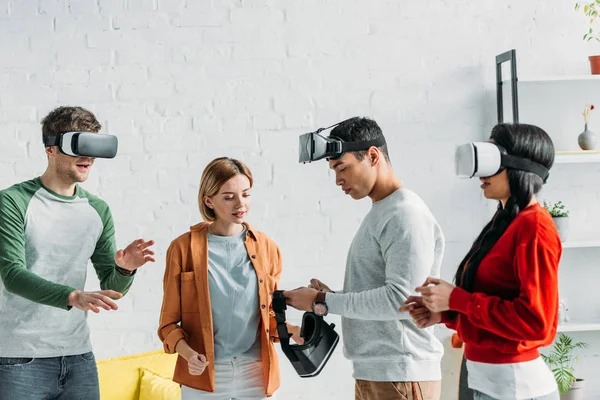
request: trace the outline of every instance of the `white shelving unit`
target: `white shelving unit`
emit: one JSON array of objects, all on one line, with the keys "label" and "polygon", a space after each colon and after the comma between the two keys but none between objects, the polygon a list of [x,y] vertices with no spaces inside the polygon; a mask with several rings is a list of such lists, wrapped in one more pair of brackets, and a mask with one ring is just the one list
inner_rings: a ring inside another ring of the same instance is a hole
[{"label": "white shelving unit", "polygon": [[[600,321],[569,321],[569,322],[558,325],[558,332],[575,332],[596,331],[600,331]],[[570,249],[593,248],[600,248],[600,239],[595,241],[572,241],[562,242],[563,249]]]},{"label": "white shelving unit", "polygon": [[[594,151],[582,151],[578,144],[578,136],[584,129],[584,122],[582,113],[586,104],[593,104],[598,107],[590,116],[589,130],[600,134],[600,119],[598,115],[600,102],[600,75],[590,75],[537,76],[525,74],[517,77],[519,117],[520,122],[536,125],[546,130],[553,140],[557,155],[555,160],[556,164],[589,163],[600,163],[600,146]],[[504,120],[508,122],[512,121],[511,80],[503,80],[503,90]]]},{"label": "white shelving unit", "polygon": [[564,249],[570,249],[585,248],[589,248],[600,247],[600,240],[595,240],[597,241],[567,241],[562,243],[563,250]]},{"label": "white shelving unit", "polygon": [[600,331],[600,321],[585,322],[581,321],[571,321],[558,325],[558,332],[574,332],[595,331]]},{"label": "white shelving unit", "polygon": [[588,151],[569,151],[557,152],[555,158],[555,164],[562,164],[585,163],[591,163],[596,162],[600,163],[600,150],[590,150]]},{"label": "white shelving unit", "polygon": [[[532,76],[518,77],[518,84],[539,83],[557,82],[558,83],[564,82],[581,81],[596,81],[600,80],[600,75],[566,75],[562,76],[559,75],[555,76]],[[503,85],[510,88],[510,80],[503,80]]]}]

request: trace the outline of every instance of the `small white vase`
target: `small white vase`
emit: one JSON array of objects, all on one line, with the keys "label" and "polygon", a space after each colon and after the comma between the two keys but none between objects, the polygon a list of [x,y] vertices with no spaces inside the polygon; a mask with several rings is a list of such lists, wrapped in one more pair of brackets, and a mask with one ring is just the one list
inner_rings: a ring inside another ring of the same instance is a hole
[{"label": "small white vase", "polygon": [[564,323],[569,322],[568,310],[568,306],[567,301],[564,297],[559,297],[559,307],[558,314],[559,324],[563,324]]},{"label": "small white vase", "polygon": [[596,141],[597,141],[595,133],[589,130],[587,124],[585,124],[585,128],[583,132],[578,136],[578,144],[582,150],[594,150],[596,147]]}]

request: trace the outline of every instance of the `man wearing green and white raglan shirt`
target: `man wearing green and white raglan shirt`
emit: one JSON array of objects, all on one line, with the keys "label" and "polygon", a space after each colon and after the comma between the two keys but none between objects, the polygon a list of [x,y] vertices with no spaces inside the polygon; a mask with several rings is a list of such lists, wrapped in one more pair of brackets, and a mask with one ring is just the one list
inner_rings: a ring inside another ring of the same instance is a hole
[{"label": "man wearing green and white raglan shirt", "polygon": [[[73,157],[61,153],[56,145],[45,148],[49,166],[42,176],[10,187],[0,192],[0,277],[3,283],[0,287],[0,400],[42,399],[81,400],[99,399],[98,376],[86,321],[87,311],[116,310],[117,306],[113,299],[117,299],[127,292],[133,281],[136,269],[153,259],[152,241],[136,240],[123,250],[116,250],[114,225],[109,207],[104,201],[82,189],[78,184],[86,180],[95,159],[88,157]],[[92,113],[80,107],[58,107],[42,120],[42,136],[48,137],[71,131],[98,132],[101,126]],[[88,262],[90,258],[98,276],[102,291],[84,292]]]}]

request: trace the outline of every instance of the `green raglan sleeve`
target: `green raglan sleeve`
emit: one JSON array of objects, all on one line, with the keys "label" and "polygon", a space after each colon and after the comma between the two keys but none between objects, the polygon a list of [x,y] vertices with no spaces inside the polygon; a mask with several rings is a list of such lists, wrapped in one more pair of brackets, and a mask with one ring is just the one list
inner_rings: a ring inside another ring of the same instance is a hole
[{"label": "green raglan sleeve", "polygon": [[75,288],[51,282],[29,271],[26,264],[25,229],[25,217],[27,208],[32,194],[14,187],[0,192],[0,277],[7,291],[25,298],[34,302],[67,310],[71,308],[68,304],[68,296]]},{"label": "green raglan sleeve", "polygon": [[117,271],[114,257],[117,250],[116,246],[114,222],[108,205],[103,201],[98,198],[89,198],[90,203],[98,213],[103,223],[103,231],[98,241],[91,259],[97,275],[100,281],[100,285],[103,290],[113,290],[125,295],[129,289],[134,279],[134,275],[126,276]]}]

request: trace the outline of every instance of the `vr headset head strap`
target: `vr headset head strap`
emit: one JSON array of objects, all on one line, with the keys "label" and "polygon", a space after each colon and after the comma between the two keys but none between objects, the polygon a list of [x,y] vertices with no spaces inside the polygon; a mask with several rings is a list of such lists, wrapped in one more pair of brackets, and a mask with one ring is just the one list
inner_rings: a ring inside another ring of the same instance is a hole
[{"label": "vr headset head strap", "polygon": [[60,144],[60,140],[62,136],[62,133],[54,136],[47,136],[43,138],[43,140],[45,147],[57,146]]},{"label": "vr headset head strap", "polygon": [[287,308],[286,301],[283,295],[283,291],[278,290],[273,293],[273,300],[272,305],[275,315],[277,323],[277,327],[280,339],[289,339],[289,334],[285,325],[286,321],[285,311]]},{"label": "vr headset head strap", "polygon": [[549,176],[549,172],[548,169],[540,164],[524,158],[516,157],[511,155],[505,154],[507,155],[502,154],[502,165],[509,168],[512,168],[529,172],[534,173],[540,177],[545,184]]},{"label": "vr headset head strap", "polygon": [[366,150],[373,146],[378,147],[382,146],[386,144],[385,138],[382,136],[378,137],[378,138],[367,141],[359,142],[342,142],[342,153]]},{"label": "vr headset head strap", "polygon": [[298,360],[297,356],[292,350],[290,346],[290,336],[286,324],[285,310],[287,309],[286,300],[283,295],[283,291],[279,290],[273,292],[273,300],[272,305],[275,315],[277,323],[277,329],[281,346],[283,351],[290,361]]},{"label": "vr headset head strap", "polygon": [[502,146],[496,145],[499,149],[501,154],[501,166],[507,168],[511,168],[524,171],[533,173],[539,176],[545,184],[549,176],[549,170],[544,166],[529,159],[508,154],[506,150]]}]

